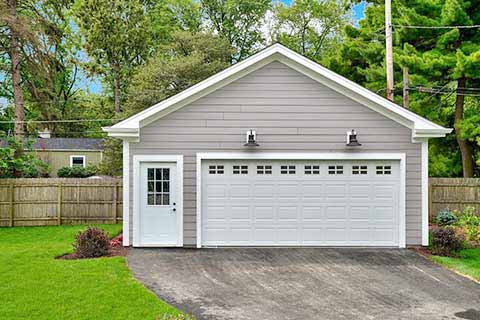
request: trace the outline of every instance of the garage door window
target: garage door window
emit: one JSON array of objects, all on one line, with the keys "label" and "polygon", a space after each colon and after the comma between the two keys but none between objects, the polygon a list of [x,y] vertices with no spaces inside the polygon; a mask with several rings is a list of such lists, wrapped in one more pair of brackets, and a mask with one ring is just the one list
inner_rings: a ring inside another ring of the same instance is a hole
[{"label": "garage door window", "polygon": [[305,165],[304,169],[304,173],[307,175],[316,174],[320,174],[320,166],[318,165]]},{"label": "garage door window", "polygon": [[342,175],[343,173],[343,165],[331,165],[329,166],[328,167],[328,174],[331,175]]},{"label": "garage door window", "polygon": [[224,166],[222,165],[210,165],[209,168],[209,174],[224,174]]},{"label": "garage door window", "polygon": [[258,165],[257,168],[257,174],[261,174],[259,175],[266,174],[272,174],[272,166],[270,165]]},{"label": "garage door window", "polygon": [[353,165],[352,168],[352,174],[355,175],[366,175],[368,174],[368,170],[366,165]]},{"label": "garage door window", "polygon": [[281,174],[295,174],[296,172],[296,166],[294,165],[281,165]]},{"label": "garage door window", "polygon": [[248,174],[248,166],[246,165],[234,165],[233,168],[233,174]]},{"label": "garage door window", "polygon": [[148,190],[147,201],[148,205],[170,205],[170,168],[148,168],[147,171],[148,176],[147,185]]},{"label": "garage door window", "polygon": [[379,175],[390,175],[392,171],[391,170],[391,166],[389,165],[382,165],[380,166],[376,166],[376,174]]}]

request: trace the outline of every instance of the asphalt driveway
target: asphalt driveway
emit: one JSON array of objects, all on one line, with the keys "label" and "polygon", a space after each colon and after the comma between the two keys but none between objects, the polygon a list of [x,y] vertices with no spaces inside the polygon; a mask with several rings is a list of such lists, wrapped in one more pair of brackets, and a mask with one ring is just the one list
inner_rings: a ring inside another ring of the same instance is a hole
[{"label": "asphalt driveway", "polygon": [[271,319],[279,320],[284,319],[433,319],[480,319],[480,285],[443,268],[409,250],[365,249],[298,249],[284,248],[246,249],[232,248],[228,249],[132,249],[127,257],[128,263],[135,276],[162,299],[200,319],[252,319],[256,320]]}]

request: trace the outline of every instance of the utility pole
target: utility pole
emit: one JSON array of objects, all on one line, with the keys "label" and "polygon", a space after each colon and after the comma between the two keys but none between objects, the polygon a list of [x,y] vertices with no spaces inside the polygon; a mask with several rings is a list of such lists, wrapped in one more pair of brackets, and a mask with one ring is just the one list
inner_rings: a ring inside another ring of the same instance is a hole
[{"label": "utility pole", "polygon": [[408,67],[403,67],[403,105],[405,109],[409,109],[409,78]]},{"label": "utility pole", "polygon": [[393,73],[393,57],[392,34],[391,9],[391,0],[385,0],[385,22],[386,44],[386,71],[387,85],[386,89],[387,99],[393,101],[394,92],[393,91],[394,84]]}]

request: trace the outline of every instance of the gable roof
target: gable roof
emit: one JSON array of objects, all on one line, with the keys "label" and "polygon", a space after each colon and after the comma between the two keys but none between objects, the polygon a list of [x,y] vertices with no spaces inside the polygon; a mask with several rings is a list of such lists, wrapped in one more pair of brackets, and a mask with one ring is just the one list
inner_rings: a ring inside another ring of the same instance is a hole
[{"label": "gable roof", "polygon": [[[32,150],[47,150],[51,151],[74,150],[81,151],[79,150],[92,151],[100,151],[104,149],[103,146],[102,139],[88,138],[37,138],[33,139]],[[5,139],[0,142],[0,147],[5,147],[8,143]]]},{"label": "gable roof", "polygon": [[144,126],[173,112],[194,101],[246,75],[274,61],[278,61],[332,89],[407,127],[412,130],[412,138],[442,137],[451,131],[424,118],[394,103],[348,79],[318,64],[280,44],[275,44],[242,61],[173,96],[154,105],[110,127],[104,127],[103,130],[107,132],[109,136],[126,139],[139,137],[139,129]]}]

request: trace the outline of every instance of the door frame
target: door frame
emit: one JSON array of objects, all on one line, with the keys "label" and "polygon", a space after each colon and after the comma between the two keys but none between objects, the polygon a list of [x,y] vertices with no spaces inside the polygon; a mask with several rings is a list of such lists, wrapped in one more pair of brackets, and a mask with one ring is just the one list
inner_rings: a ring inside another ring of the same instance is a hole
[{"label": "door frame", "polygon": [[141,216],[140,203],[140,185],[141,181],[140,168],[141,163],[146,163],[150,162],[157,163],[176,163],[176,189],[177,197],[176,201],[177,217],[177,240],[174,246],[179,247],[183,247],[183,155],[134,155],[133,158],[133,247],[171,247],[171,244],[161,244],[163,243],[145,245],[141,243],[141,225],[140,220]]},{"label": "door frame", "polygon": [[207,153],[197,153],[196,162],[196,229],[196,244],[197,248],[202,248],[202,219],[202,160],[396,160],[400,161],[400,182],[399,213],[399,231],[398,248],[406,248],[406,153],[349,153],[345,152],[341,153],[284,153],[254,152],[211,152]]}]

